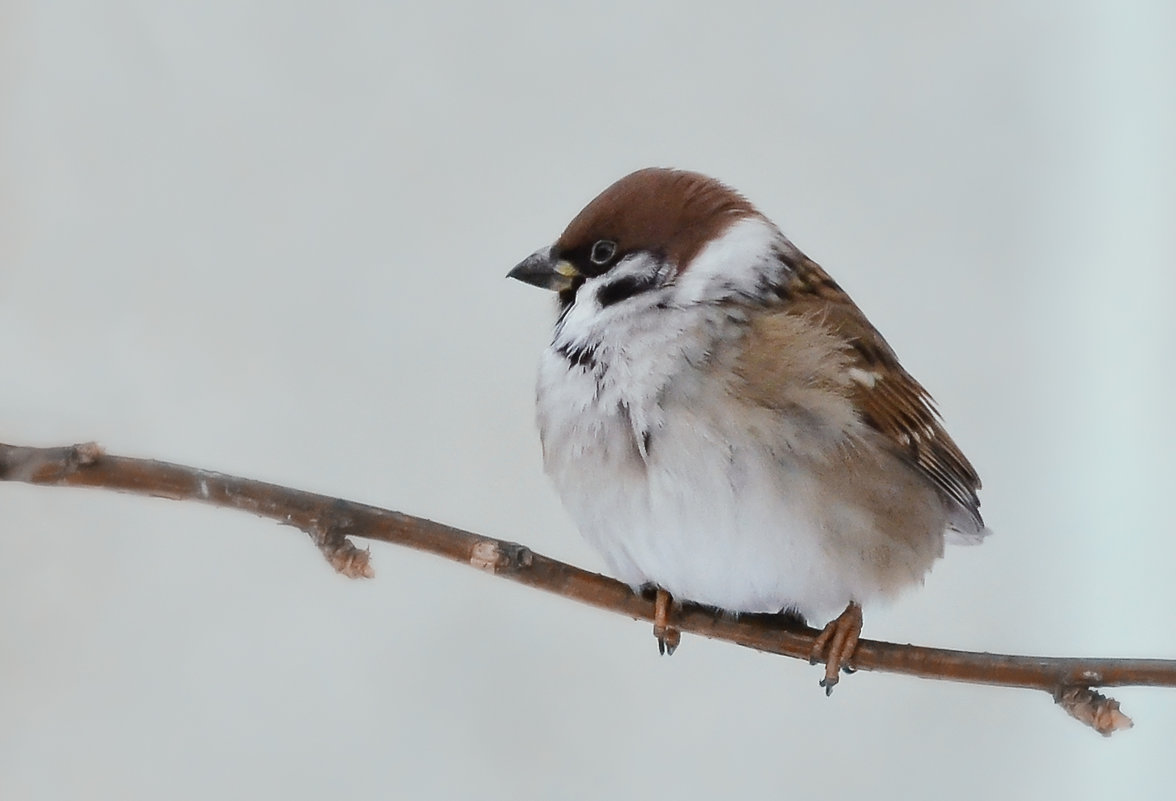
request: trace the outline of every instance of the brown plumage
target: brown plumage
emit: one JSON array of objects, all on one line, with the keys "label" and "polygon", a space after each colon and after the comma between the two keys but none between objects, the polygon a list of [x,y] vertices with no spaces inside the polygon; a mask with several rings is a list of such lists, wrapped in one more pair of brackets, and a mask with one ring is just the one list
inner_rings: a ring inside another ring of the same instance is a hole
[{"label": "brown plumage", "polygon": [[856,368],[850,397],[864,421],[884,436],[888,446],[970,514],[978,531],[983,528],[977,492],[982,486],[978,474],[943,427],[931,396],[900,364],[892,349],[848,296],[819,265],[806,257],[800,256],[791,260],[791,276],[786,285],[783,313],[810,318],[842,341],[849,368]]},{"label": "brown plumage", "polygon": [[580,212],[569,224],[554,246],[562,257],[573,262],[589,275],[595,272],[588,260],[589,249],[604,231],[616,245],[619,254],[641,251],[657,252],[680,269],[689,264],[699,250],[732,222],[758,213],[747,199],[699,173],[659,168],[645,168],[610,186]]}]

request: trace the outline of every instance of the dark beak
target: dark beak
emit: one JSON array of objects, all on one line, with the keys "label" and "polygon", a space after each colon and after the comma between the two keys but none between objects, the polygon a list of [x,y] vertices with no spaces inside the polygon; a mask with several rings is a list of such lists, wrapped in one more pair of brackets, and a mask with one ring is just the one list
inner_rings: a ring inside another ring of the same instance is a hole
[{"label": "dark beak", "polygon": [[577,278],[581,277],[581,273],[569,262],[555,257],[553,248],[547,247],[536,252],[512,269],[507,276],[541,288],[556,291],[564,291],[572,288]]}]

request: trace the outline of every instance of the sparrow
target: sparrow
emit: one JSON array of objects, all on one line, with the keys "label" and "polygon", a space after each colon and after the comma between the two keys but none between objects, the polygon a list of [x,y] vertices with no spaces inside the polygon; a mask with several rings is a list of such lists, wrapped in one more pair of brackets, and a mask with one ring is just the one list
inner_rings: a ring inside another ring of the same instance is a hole
[{"label": "sparrow", "polygon": [[550,344],[541,356],[537,384],[537,416],[544,466],[580,531],[614,575],[636,590],[655,590],[654,632],[663,651],[672,653],[681,636],[670,624],[673,604],[689,601],[732,613],[782,613],[805,620],[830,620],[815,641],[811,660],[826,662],[822,686],[830,693],[842,669],[850,670],[862,623],[862,604],[891,597],[921,581],[949,541],[976,543],[988,533],[979,511],[980,477],[946,432],[929,393],[900,365],[895,353],[840,286],[742,195],[716,180],[695,172],[650,167],[633,173],[609,186],[573,219],[556,241],[520,262],[507,276],[557,293],[558,312]]}]

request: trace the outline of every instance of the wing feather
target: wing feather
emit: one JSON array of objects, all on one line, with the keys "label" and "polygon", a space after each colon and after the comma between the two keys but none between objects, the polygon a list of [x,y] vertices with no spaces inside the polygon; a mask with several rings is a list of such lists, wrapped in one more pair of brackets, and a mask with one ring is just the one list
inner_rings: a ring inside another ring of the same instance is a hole
[{"label": "wing feather", "polygon": [[931,395],[902,367],[890,346],[840,287],[819,265],[799,253],[783,254],[790,268],[782,285],[772,289],[779,301],[774,314],[799,315],[816,321],[839,342],[848,361],[849,396],[862,421],[880,434],[890,449],[922,475],[945,496],[955,502],[965,514],[958,527],[963,534],[976,535],[985,531],[977,493],[982,484],[976,471],[945,430]]}]

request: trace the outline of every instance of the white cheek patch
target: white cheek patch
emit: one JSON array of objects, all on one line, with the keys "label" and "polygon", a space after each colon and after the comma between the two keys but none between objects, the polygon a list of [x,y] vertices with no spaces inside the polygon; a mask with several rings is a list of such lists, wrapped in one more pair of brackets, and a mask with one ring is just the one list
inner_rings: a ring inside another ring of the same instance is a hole
[{"label": "white cheek patch", "polygon": [[749,217],[734,223],[716,239],[705,246],[694,258],[679,279],[677,299],[682,304],[691,304],[740,293],[757,294],[766,278],[777,279],[788,269],[775,256],[782,247],[792,249],[791,245],[775,226],[760,217]]},{"label": "white cheek patch", "polygon": [[674,267],[646,252],[635,252],[625,257],[604,274],[586,282],[584,289],[592,287],[592,295],[597,295],[600,286],[629,278],[641,280],[652,284],[663,285],[672,277],[675,271]]},{"label": "white cheek patch", "polygon": [[[630,304],[615,301],[608,302],[607,296],[602,303],[602,293],[608,293],[610,286],[630,281],[636,284],[650,284],[660,288],[673,270],[646,253],[636,253],[623,259],[609,271],[599,276],[588,279],[577,291],[575,302],[565,315],[557,331],[557,339],[563,338],[578,340],[604,338],[609,328],[616,327],[619,318],[627,318],[640,312]],[[657,289],[647,289],[635,294],[643,294]]]}]

